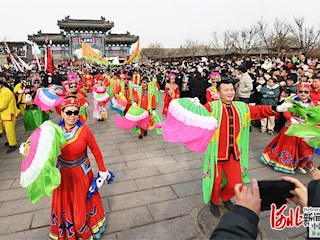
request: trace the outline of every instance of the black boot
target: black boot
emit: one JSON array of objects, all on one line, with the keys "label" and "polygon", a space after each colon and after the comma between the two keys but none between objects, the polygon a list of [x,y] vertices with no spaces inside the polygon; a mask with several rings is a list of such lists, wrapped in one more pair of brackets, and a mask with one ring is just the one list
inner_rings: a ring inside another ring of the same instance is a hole
[{"label": "black boot", "polygon": [[147,130],[144,131],[144,136],[147,136]]},{"label": "black boot", "polygon": [[215,216],[218,217],[220,217],[220,213],[219,206],[211,203],[210,208],[211,213]]},{"label": "black boot", "polygon": [[138,139],[143,139],[143,136],[141,135],[139,135]]},{"label": "black boot", "polygon": [[234,204],[233,204],[231,200],[226,201],[228,202],[224,202],[225,207],[227,210],[232,211],[233,209]]},{"label": "black boot", "polygon": [[3,145],[8,146],[9,146],[9,143],[7,142]]},{"label": "black boot", "polygon": [[6,152],[8,154],[16,150],[17,148],[17,146],[10,146]]}]

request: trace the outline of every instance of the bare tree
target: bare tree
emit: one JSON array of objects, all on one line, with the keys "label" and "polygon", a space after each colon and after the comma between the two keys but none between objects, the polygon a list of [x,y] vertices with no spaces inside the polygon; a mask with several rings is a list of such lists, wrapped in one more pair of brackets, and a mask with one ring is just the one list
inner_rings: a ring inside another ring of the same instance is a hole
[{"label": "bare tree", "polygon": [[256,49],[259,44],[258,45],[257,36],[257,28],[253,26],[252,27],[238,31],[232,31],[230,34],[230,38],[232,42],[232,47],[239,53],[243,55],[248,55],[252,50]]},{"label": "bare tree", "polygon": [[201,53],[203,53],[207,58],[209,57],[211,52],[212,52],[212,44],[208,43],[204,43],[200,45],[199,48],[200,50],[201,48]]},{"label": "bare tree", "polygon": [[320,39],[320,29],[313,26],[309,27],[306,27],[304,18],[300,18],[294,18],[294,24],[291,29],[293,36],[295,46],[308,55],[312,53],[315,49],[319,47]]},{"label": "bare tree", "polygon": [[290,41],[290,36],[291,30],[290,25],[283,20],[276,19],[271,28],[270,29],[269,25],[262,20],[258,21],[256,25],[257,31],[257,35],[259,38],[260,44],[260,48],[265,47],[268,51],[269,54],[273,54],[278,53],[282,49],[288,48],[291,40]]},{"label": "bare tree", "polygon": [[142,54],[143,55],[144,55],[148,58],[158,58],[162,57],[163,53],[164,55],[164,50],[161,44],[157,42],[149,44],[148,48],[147,49],[143,49]]},{"label": "bare tree", "polygon": [[222,47],[224,51],[224,57],[227,54],[228,50],[232,48],[233,44],[231,37],[231,32],[229,31],[224,31],[222,34]]},{"label": "bare tree", "polygon": [[199,50],[200,45],[199,45],[198,41],[194,41],[189,39],[183,44],[183,48],[185,48],[187,53],[193,58],[194,58],[196,54]]},{"label": "bare tree", "polygon": [[214,49],[218,50],[222,49],[223,51],[224,56],[226,55],[229,50],[230,49],[232,48],[232,44],[231,33],[228,29],[227,31],[224,31],[220,36],[217,32],[213,32],[212,37],[212,39],[211,44]]}]

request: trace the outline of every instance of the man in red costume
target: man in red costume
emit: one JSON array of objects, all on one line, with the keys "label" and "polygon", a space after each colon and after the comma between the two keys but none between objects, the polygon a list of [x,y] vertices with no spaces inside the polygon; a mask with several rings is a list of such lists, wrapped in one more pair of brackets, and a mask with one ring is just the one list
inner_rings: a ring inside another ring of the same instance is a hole
[{"label": "man in red costume", "polygon": [[[228,77],[219,82],[217,86],[220,96],[220,100],[214,101],[205,105],[207,109],[218,121],[218,129],[219,133],[217,158],[218,162],[215,169],[213,185],[211,197],[211,204],[210,208],[213,215],[220,216],[219,203],[219,197],[223,200],[227,209],[232,210],[233,204],[230,199],[234,196],[234,186],[238,183],[242,183],[242,172],[246,171],[246,169],[242,168],[240,162],[245,160],[243,158],[245,150],[239,147],[246,148],[248,154],[248,146],[239,146],[239,139],[246,137],[248,141],[249,133],[248,126],[250,126],[250,119],[255,120],[275,115],[278,112],[285,112],[289,107],[293,107],[291,103],[285,103],[279,106],[251,106],[241,102],[237,102],[233,101],[235,95],[235,91],[233,83]],[[223,176],[222,171],[226,178],[226,186],[221,189],[222,177]],[[246,119],[246,122],[242,121],[240,116],[244,116],[242,119]],[[243,134],[248,134],[247,137]]]},{"label": "man in red costume", "polygon": [[134,100],[135,91],[132,82],[129,81],[129,76],[125,74],[125,76],[123,76],[123,80],[120,84],[120,92],[124,95],[127,100],[127,105],[124,111],[124,115],[125,115],[130,107],[131,107]]},{"label": "man in red costume", "polygon": [[[153,114],[153,112],[156,108],[156,102],[154,94],[155,93],[151,94],[151,92],[152,90],[148,88],[148,81],[149,81],[148,77],[144,77],[141,82],[141,86],[137,89],[135,96],[135,101],[138,105],[139,106],[149,112],[149,114]],[[144,137],[142,136],[147,136],[147,130],[142,128],[139,134],[139,139],[141,139]]]}]

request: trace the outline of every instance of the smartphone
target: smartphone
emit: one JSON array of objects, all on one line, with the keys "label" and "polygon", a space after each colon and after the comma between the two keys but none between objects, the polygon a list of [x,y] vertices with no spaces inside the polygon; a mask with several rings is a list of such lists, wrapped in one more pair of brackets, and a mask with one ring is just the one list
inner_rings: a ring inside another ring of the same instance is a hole
[{"label": "smartphone", "polygon": [[263,181],[258,181],[259,188],[261,201],[261,211],[271,210],[271,204],[273,203],[279,208],[284,204],[286,204],[286,198],[292,198],[293,196],[290,192],[290,190],[294,190],[296,186],[292,183],[282,180],[261,180]]}]

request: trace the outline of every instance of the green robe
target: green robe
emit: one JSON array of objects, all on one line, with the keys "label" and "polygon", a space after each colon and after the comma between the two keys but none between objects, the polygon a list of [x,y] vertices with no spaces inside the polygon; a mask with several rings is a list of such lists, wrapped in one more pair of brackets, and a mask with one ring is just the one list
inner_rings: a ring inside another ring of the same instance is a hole
[{"label": "green robe", "polygon": [[[212,110],[212,114],[216,119],[218,123],[218,128],[212,138],[206,150],[203,161],[204,161],[202,182],[204,203],[206,204],[210,204],[210,202],[214,181],[214,177],[215,168],[218,162],[218,147],[219,133],[220,135],[219,126],[221,125],[222,113],[223,106],[221,100],[210,102],[210,106]],[[235,101],[231,103],[235,106],[240,119],[240,130],[239,135],[236,139],[239,148],[240,154],[240,160],[241,168],[245,170],[242,173],[242,179],[244,184],[250,182],[248,175],[249,142],[250,120],[250,111],[248,105],[242,102]],[[223,180],[221,188],[225,186],[227,179],[223,175]]]}]

